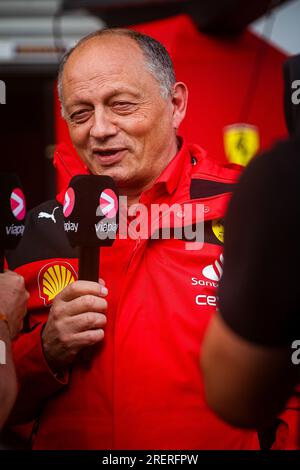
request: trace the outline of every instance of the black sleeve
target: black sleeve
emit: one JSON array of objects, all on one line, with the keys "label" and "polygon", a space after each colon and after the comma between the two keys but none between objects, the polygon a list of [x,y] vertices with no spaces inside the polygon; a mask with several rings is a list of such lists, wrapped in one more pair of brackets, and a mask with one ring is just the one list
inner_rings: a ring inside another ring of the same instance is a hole
[{"label": "black sleeve", "polygon": [[239,335],[253,342],[268,346],[284,346],[291,345],[292,341],[300,338],[299,320],[300,316],[299,294],[300,290],[300,258],[299,254],[300,234],[299,228],[300,214],[300,148],[299,141],[290,141],[282,143],[253,161],[244,172],[238,184],[229,207],[225,222],[224,271],[219,290],[219,306],[221,315],[227,324]]}]

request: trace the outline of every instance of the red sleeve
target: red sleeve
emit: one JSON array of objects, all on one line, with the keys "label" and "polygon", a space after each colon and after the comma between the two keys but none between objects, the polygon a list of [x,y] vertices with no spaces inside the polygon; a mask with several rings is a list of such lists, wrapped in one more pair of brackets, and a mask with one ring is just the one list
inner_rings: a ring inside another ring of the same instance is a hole
[{"label": "red sleeve", "polygon": [[13,352],[17,375],[19,386],[19,392],[16,403],[13,410],[10,421],[13,424],[20,424],[35,419],[44,403],[48,398],[68,383],[69,374],[65,373],[60,376],[52,372],[47,363],[43,352],[41,334],[45,321],[37,324],[30,332],[21,334],[13,343]]}]

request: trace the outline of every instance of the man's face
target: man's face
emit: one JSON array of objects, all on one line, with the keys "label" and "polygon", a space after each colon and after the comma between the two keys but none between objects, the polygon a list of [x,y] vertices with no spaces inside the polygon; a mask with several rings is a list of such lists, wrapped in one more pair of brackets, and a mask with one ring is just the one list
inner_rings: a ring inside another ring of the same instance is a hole
[{"label": "man's face", "polygon": [[160,86],[153,76],[147,69],[142,51],[132,39],[122,36],[106,36],[91,39],[74,51],[65,66],[63,77],[63,98],[71,139],[80,157],[93,174],[109,175],[114,178],[119,187],[143,189],[150,185],[176,153],[176,128],[183,117],[177,110],[177,106],[172,97],[164,99],[161,94]]}]

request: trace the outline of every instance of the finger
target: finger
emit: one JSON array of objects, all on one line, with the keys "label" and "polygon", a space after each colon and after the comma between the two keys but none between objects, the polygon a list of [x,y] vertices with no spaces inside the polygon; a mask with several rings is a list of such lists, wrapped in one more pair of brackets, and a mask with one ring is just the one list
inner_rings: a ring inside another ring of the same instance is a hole
[{"label": "finger", "polygon": [[68,331],[75,333],[83,332],[85,331],[97,329],[103,329],[107,323],[107,319],[105,315],[101,313],[91,312],[87,312],[76,316],[70,317],[67,319]]},{"label": "finger", "polygon": [[4,274],[12,276],[20,276],[19,274],[14,271],[13,271],[9,269],[5,269],[4,272]]},{"label": "finger", "polygon": [[23,317],[27,312],[28,304],[29,298],[30,300],[30,295],[26,289],[25,292],[23,295],[22,308],[23,306]]},{"label": "finger", "polygon": [[72,283],[67,286],[56,298],[62,299],[66,302],[71,301],[81,296],[88,295],[93,295],[98,297],[107,295],[107,289],[103,285],[96,282],[90,281],[84,281],[80,280]]},{"label": "finger", "polygon": [[17,286],[19,283],[20,287],[24,287],[25,285],[24,277],[17,273],[17,272],[10,270],[5,270],[5,274],[6,278],[7,276],[11,278],[10,280],[14,283],[14,286],[17,282]]},{"label": "finger", "polygon": [[103,298],[88,294],[90,295],[84,295],[73,300],[69,302],[61,302],[59,306],[60,316],[74,316],[88,312],[104,313],[107,309],[107,301]]},{"label": "finger", "polygon": [[102,329],[96,329],[94,330],[90,330],[73,335],[72,340],[72,348],[78,348],[78,350],[84,347],[93,345],[103,340],[104,336],[104,330]]}]

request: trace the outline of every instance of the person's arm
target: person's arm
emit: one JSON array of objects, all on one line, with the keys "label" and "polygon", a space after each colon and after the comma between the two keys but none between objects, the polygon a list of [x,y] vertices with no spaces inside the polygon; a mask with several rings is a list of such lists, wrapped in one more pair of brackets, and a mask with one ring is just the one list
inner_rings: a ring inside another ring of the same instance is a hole
[{"label": "person's arm", "polygon": [[234,426],[258,428],[272,422],[274,418],[283,408],[285,403],[292,391],[299,378],[299,370],[292,362],[291,358],[293,351],[290,347],[266,347],[257,345],[241,337],[228,327],[220,315],[215,315],[210,324],[202,348],[201,365],[205,379],[205,388],[207,401],[210,407],[222,418]]},{"label": "person's arm", "polygon": [[23,322],[23,318],[26,312],[26,306],[29,295],[25,288],[23,277],[11,271],[7,271],[4,273],[0,273],[0,430],[7,418],[16,398],[17,390],[17,383],[11,349],[11,340],[19,331],[22,327]]},{"label": "person's arm", "polygon": [[0,349],[1,353],[0,358],[0,431],[3,426],[15,401],[17,393],[17,384],[15,371],[13,362],[12,357],[10,341],[10,336],[7,324],[3,321],[0,321],[0,342],[1,340]]},{"label": "person's arm", "polygon": [[250,163],[242,175],[231,200],[225,222],[224,269],[218,292],[220,313],[212,321],[202,349],[202,363],[207,399],[216,412],[233,424],[241,426],[265,426],[279,413],[296,383],[299,366],[292,365],[292,342],[299,339],[299,282],[294,267],[299,265],[299,246],[291,220],[299,220],[299,141],[289,141],[280,144]]}]

